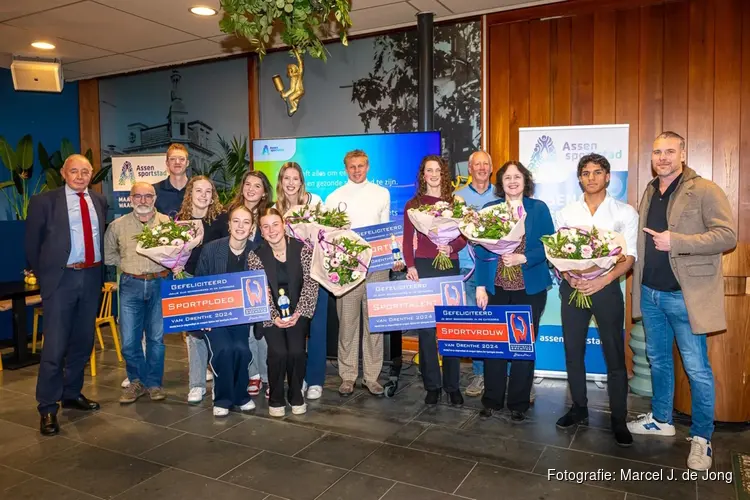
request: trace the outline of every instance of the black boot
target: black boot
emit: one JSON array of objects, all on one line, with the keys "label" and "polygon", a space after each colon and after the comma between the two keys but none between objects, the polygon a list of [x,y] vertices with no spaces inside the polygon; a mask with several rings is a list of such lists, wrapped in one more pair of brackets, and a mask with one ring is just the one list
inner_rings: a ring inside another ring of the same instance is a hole
[{"label": "black boot", "polygon": [[59,434],[59,426],[56,414],[50,413],[45,414],[41,415],[40,426],[40,433],[46,436]]},{"label": "black boot", "polygon": [[616,419],[612,418],[612,430],[614,434],[615,440],[617,445],[621,447],[630,447],[633,443],[633,439],[631,434],[627,427],[625,419]]},{"label": "black boot", "polygon": [[588,411],[587,407],[579,407],[574,404],[567,413],[557,421],[556,426],[561,429],[566,429],[576,425],[588,425]]},{"label": "black boot", "polygon": [[451,405],[456,406],[461,406],[464,404],[464,400],[460,390],[456,390],[458,391],[449,392],[448,394],[450,402]]},{"label": "black boot", "polygon": [[441,394],[441,390],[439,389],[437,390],[428,390],[424,401],[426,405],[436,405],[438,402]]}]

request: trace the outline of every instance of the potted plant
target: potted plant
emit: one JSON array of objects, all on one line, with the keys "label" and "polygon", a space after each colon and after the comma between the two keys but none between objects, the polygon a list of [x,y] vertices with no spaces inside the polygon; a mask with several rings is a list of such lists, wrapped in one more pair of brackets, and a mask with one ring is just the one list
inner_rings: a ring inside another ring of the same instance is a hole
[{"label": "potted plant", "polygon": [[327,53],[322,41],[333,34],[333,28],[338,27],[340,40],[344,46],[348,44],[347,31],[351,24],[349,0],[221,0],[221,6],[226,14],[220,22],[220,27],[223,32],[246,38],[261,60],[271,43],[274,33],[280,34],[281,42],[290,48],[290,53],[296,60],[297,64],[288,64],[287,71],[290,81],[289,89],[285,89],[280,75],[273,75],[273,82],[282,99],[286,102],[288,115],[291,116],[297,111],[299,102],[304,94],[303,77],[304,68],[303,59],[306,53],[312,57],[326,61]]}]

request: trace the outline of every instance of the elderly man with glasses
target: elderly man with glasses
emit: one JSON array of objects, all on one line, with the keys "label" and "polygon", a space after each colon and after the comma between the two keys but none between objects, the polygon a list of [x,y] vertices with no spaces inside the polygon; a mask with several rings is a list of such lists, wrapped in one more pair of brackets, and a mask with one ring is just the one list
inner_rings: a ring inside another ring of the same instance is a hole
[{"label": "elderly man with glasses", "polygon": [[[162,387],[165,348],[163,341],[163,329],[160,292],[161,282],[170,272],[164,267],[136,252],[137,241],[135,237],[139,235],[145,226],[151,228],[161,223],[167,222],[170,218],[154,209],[157,198],[153,185],[143,182],[136,182],[132,188],[129,196],[134,211],[113,221],[107,229],[104,239],[104,256],[106,264],[119,267],[122,272],[119,287],[120,313],[120,328],[122,339],[122,350],[130,383],[120,398],[120,404],[129,404],[148,393],[152,401],[162,400],[166,397]],[[142,340],[145,333],[146,351],[142,349]]]}]

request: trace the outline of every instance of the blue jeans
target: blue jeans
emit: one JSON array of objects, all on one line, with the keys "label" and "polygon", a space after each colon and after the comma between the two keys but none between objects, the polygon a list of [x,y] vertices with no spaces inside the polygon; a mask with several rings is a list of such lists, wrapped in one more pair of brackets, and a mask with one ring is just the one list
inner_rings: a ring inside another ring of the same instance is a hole
[{"label": "blue jeans", "polygon": [[310,334],[307,344],[307,362],[305,380],[308,386],[323,386],[325,382],[326,372],[328,305],[329,295],[326,289],[320,286],[314,315],[311,321]]},{"label": "blue jeans", "polygon": [[186,340],[188,348],[189,374],[189,389],[197,388],[206,389],[206,374],[208,363],[208,349],[204,339],[196,337],[188,333]]},{"label": "blue jeans", "polygon": [[265,336],[261,340],[257,340],[254,335],[253,329],[251,327],[249,337],[249,346],[252,358],[248,366],[249,377],[251,378],[260,375],[262,381],[267,384],[268,382],[268,367],[267,363],[268,351],[268,346]]},{"label": "blue jeans", "polygon": [[[476,306],[476,272],[474,272],[470,278],[464,282],[466,297],[466,306]],[[472,369],[475,376],[484,376],[484,362],[480,359],[472,360]],[[460,268],[460,275],[466,276],[471,270],[470,268]]]},{"label": "blue jeans", "polygon": [[674,375],[673,344],[675,338],[689,380],[692,398],[692,423],[689,435],[702,437],[710,441],[714,428],[714,411],[715,397],[713,376],[707,353],[706,335],[697,335],[692,333],[682,292],[666,292],[654,290],[642,285],[641,306],[646,337],[646,351],[650,363],[653,392],[652,403],[652,414],[657,421],[672,423],[674,391]]},{"label": "blue jeans", "polygon": [[[120,279],[120,327],[122,342],[122,354],[125,359],[128,378],[131,382],[138,380],[148,388],[161,387],[163,378],[165,349],[163,341],[163,322],[161,305],[160,288],[162,279],[142,280],[123,273]],[[145,332],[146,344],[145,354],[141,343]]]}]

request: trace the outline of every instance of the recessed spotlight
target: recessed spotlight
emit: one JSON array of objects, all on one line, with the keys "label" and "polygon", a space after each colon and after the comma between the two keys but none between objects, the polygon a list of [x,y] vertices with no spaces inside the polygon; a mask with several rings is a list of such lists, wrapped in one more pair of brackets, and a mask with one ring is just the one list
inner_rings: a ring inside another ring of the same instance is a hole
[{"label": "recessed spotlight", "polygon": [[189,9],[191,13],[200,16],[212,16],[217,14],[216,10],[212,8],[203,6],[196,6]]},{"label": "recessed spotlight", "polygon": [[52,44],[47,42],[37,41],[31,44],[33,47],[44,50],[50,50],[55,49],[55,45]]}]

